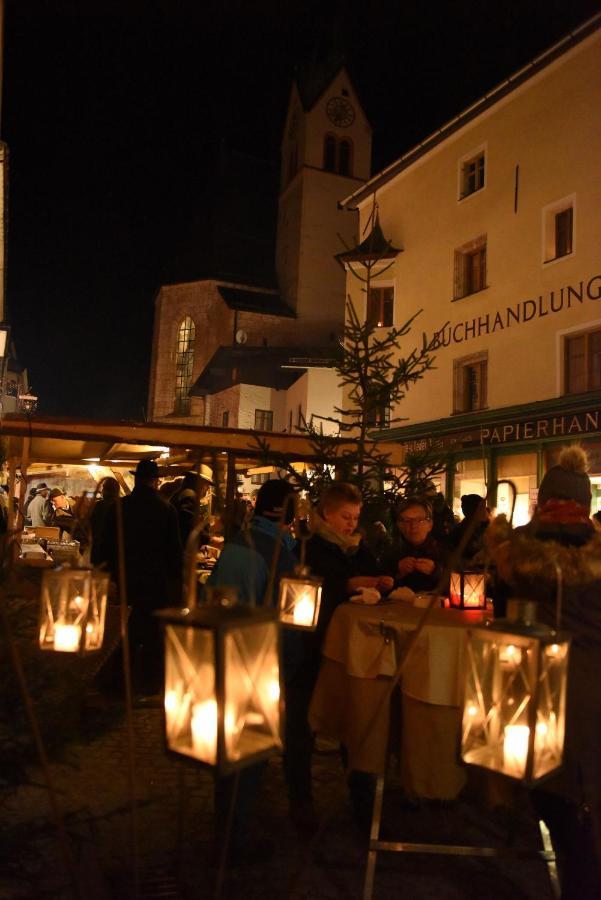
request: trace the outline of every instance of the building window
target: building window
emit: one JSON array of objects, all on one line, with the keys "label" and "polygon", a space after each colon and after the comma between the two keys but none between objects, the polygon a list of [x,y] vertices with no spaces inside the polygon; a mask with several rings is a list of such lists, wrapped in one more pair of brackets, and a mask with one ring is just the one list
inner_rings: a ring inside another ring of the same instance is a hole
[{"label": "building window", "polygon": [[366,426],[374,428],[384,428],[390,426],[391,414],[389,393],[385,388],[366,397]]},{"label": "building window", "polygon": [[353,150],[352,142],[346,138],[339,140],[333,135],[329,134],[324,137],[324,147],[323,164],[324,170],[340,174],[346,176],[352,176]]},{"label": "building window", "polygon": [[292,433],[293,427],[293,423],[292,425],[293,419],[293,413],[291,409],[290,408],[288,415],[288,433]]},{"label": "building window", "polygon": [[192,376],[194,357],[195,333],[195,326],[193,320],[187,316],[181,323],[178,330],[176,353],[176,378],[174,411],[176,415],[189,415],[191,404],[189,392],[192,382]]},{"label": "building window", "polygon": [[544,245],[543,250],[544,262],[548,263],[572,254],[574,247],[574,198],[571,197],[545,207],[543,211]]},{"label": "building window", "polygon": [[270,474],[266,472],[264,473],[256,473],[251,475],[251,484],[257,485],[261,485],[267,482],[270,478]]},{"label": "building window", "polygon": [[566,336],[564,340],[564,376],[565,392],[569,394],[601,389],[601,329],[596,329],[582,334]]},{"label": "building window", "polygon": [[485,409],[487,405],[487,373],[488,361],[487,354],[479,354],[454,361],[454,413],[468,412]]},{"label": "building window", "polygon": [[482,236],[455,251],[454,298],[457,300],[482,290],[486,287],[487,251],[486,236]]},{"label": "building window", "polygon": [[485,184],[485,153],[483,149],[470,158],[461,161],[460,178],[460,199],[470,195],[483,188]]},{"label": "building window", "polygon": [[227,410],[222,412],[222,427],[227,428],[225,427],[229,427],[229,410]]},{"label": "building window", "polygon": [[367,321],[377,327],[392,327],[394,319],[394,287],[379,287],[370,289],[368,302]]},{"label": "building window", "polygon": [[255,409],[255,422],[254,426],[255,430],[264,431],[273,431],[273,411],[267,410]]}]

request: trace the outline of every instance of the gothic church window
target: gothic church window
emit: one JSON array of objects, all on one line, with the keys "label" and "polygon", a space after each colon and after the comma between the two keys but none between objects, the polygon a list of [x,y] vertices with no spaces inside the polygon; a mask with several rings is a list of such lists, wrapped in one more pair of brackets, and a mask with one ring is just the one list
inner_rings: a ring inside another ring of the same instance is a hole
[{"label": "gothic church window", "polygon": [[186,416],[190,414],[191,401],[188,393],[192,383],[192,376],[194,357],[195,333],[195,326],[193,321],[188,315],[181,323],[178,330],[176,353],[176,378],[174,411],[176,415]]},{"label": "gothic church window", "polygon": [[345,176],[352,176],[352,143],[349,139],[345,138],[339,140],[333,134],[327,134],[324,139],[324,144],[323,167],[325,171],[333,172]]}]

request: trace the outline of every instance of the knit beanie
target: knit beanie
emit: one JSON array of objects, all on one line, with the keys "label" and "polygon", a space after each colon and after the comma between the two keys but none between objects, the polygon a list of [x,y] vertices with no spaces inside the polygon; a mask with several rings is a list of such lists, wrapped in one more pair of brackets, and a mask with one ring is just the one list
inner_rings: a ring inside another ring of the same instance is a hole
[{"label": "knit beanie", "polygon": [[590,480],[586,472],[588,459],[585,452],[579,445],[563,448],[560,454],[558,464],[549,469],[543,478],[538,491],[538,507],[543,506],[549,499],[572,500],[590,511],[592,497]]}]

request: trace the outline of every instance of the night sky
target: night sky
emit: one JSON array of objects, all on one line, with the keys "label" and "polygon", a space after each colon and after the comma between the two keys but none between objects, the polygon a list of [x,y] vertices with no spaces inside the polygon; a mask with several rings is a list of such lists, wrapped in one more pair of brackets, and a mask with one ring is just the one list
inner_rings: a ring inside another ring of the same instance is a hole
[{"label": "night sky", "polygon": [[434,6],[419,0],[360,3],[305,0],[112,0],[7,0],[2,135],[10,150],[8,305],[19,357],[29,370],[32,390],[40,396],[40,414],[142,419],[145,413],[151,345],[154,296],[203,212],[211,184],[216,148],[224,146],[277,163],[284,117],[295,65],[322,59],[334,49],[344,52],[347,66],[374,130],[374,172],[383,167],[570,30],[600,10],[601,4],[590,0],[455,0]]}]

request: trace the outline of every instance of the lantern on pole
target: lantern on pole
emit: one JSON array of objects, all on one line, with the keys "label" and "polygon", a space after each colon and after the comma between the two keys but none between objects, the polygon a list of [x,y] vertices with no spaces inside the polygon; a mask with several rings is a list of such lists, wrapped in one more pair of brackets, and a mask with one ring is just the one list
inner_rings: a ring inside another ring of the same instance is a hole
[{"label": "lantern on pole", "polygon": [[481,610],[486,609],[486,576],[484,572],[463,570],[451,573],[449,595],[450,607],[458,609]]},{"label": "lantern on pole", "polygon": [[283,625],[292,628],[313,631],[317,625],[321,600],[323,579],[311,575],[308,567],[300,566],[296,569],[294,577],[283,577],[280,581],[279,604],[279,618]]},{"label": "lantern on pole", "polygon": [[108,574],[97,570],[65,566],[54,570],[50,569],[44,571],[41,590],[39,642],[41,649],[60,652],[87,653],[99,650],[102,646],[104,636],[107,594],[109,578]]},{"label": "lantern on pole", "polygon": [[216,602],[189,609],[162,610],[157,615],[165,629],[165,717],[168,749],[192,758],[225,774],[256,762],[282,749],[282,715],[280,673],[280,630],[274,609],[241,605],[226,605]]},{"label": "lantern on pole", "polygon": [[520,603],[520,617],[497,621],[486,629],[475,629],[469,632],[467,646],[467,665],[462,724],[462,759],[467,763],[484,767],[530,784],[554,771],[562,763],[565,723],[565,704],[569,639],[534,620],[534,603]]}]

